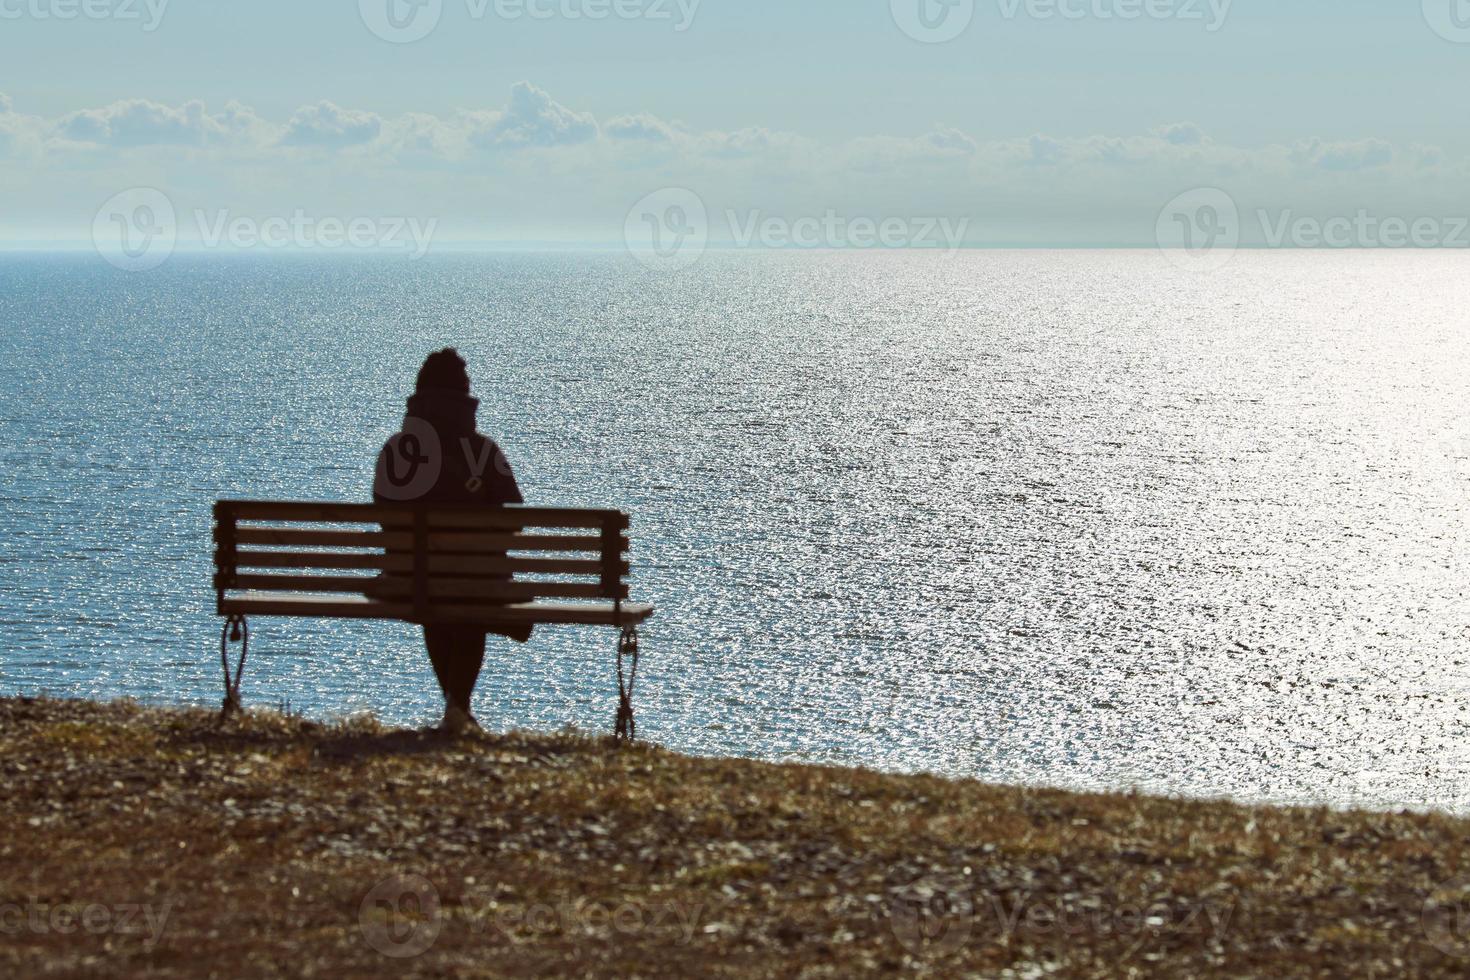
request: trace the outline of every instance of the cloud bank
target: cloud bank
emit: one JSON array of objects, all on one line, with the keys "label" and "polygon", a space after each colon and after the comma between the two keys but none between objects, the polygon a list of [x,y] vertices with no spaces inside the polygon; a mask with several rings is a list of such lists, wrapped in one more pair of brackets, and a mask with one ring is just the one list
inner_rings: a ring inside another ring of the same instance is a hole
[{"label": "cloud bank", "polygon": [[197,99],[174,107],[136,98],[49,118],[27,114],[0,93],[0,207],[13,216],[0,235],[47,224],[75,220],[60,203],[79,188],[180,185],[202,199],[363,210],[375,206],[442,215],[497,238],[596,235],[642,195],[665,186],[693,187],[713,205],[795,215],[837,208],[857,213],[951,215],[975,218],[975,235],[1018,238],[1004,229],[1041,228],[1054,239],[1085,244],[1136,237],[1166,200],[1191,187],[1225,186],[1245,204],[1349,215],[1356,208],[1451,214],[1464,209],[1470,166],[1433,146],[1399,146],[1371,136],[1342,139],[1308,136],[1292,143],[1245,147],[1222,144],[1192,120],[1164,120],[1146,133],[1074,135],[1035,133],[984,139],[942,122],[910,136],[878,134],[833,142],[760,126],[732,130],[700,129],[635,108],[600,121],[525,80],[514,85],[500,107],[467,107],[447,116],[413,112],[392,116],[322,101],[274,121],[235,101],[214,112]]}]

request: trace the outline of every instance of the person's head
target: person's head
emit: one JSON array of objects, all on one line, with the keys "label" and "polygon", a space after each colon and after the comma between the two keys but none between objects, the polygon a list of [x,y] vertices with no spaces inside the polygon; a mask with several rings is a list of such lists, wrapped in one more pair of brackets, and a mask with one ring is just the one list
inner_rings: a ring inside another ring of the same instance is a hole
[{"label": "person's head", "polygon": [[447,390],[468,395],[470,388],[470,382],[465,361],[454,348],[446,348],[428,355],[418,374],[416,384],[417,389],[434,388]]}]

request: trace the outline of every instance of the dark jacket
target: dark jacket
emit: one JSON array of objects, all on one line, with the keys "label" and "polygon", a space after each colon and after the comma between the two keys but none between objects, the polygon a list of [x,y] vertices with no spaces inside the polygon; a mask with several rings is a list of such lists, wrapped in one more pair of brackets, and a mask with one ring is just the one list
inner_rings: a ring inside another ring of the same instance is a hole
[{"label": "dark jacket", "polygon": [[[376,469],[373,497],[376,503],[447,503],[496,507],[524,502],[511,467],[495,441],[475,432],[476,398],[448,389],[422,388],[409,398],[402,430],[387,441],[380,452]],[[531,626],[514,626],[492,631],[523,642],[531,635]],[[508,576],[484,575],[488,579],[508,579]]]},{"label": "dark jacket", "polygon": [[474,431],[478,400],[452,390],[425,388],[409,397],[402,431],[391,437],[380,452],[374,487],[374,502],[429,502],[499,506],[524,502],[508,460],[494,441]]}]

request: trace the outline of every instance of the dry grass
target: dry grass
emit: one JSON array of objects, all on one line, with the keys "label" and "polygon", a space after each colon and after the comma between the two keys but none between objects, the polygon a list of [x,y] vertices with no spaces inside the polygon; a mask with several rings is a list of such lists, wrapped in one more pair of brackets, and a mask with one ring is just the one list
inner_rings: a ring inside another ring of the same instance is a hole
[{"label": "dry grass", "polygon": [[886,972],[955,976],[1462,976],[1470,971],[1470,932],[1456,915],[1470,897],[1452,884],[1463,871],[1467,823],[1447,817],[1266,809],[1120,795],[1083,795],[833,769],[685,758],[646,745],[623,749],[605,740],[524,735],[458,740],[359,723],[328,727],[264,712],[220,728],[211,715],[116,704],[0,699],[0,820],[0,974],[199,976],[262,975],[850,976]]}]

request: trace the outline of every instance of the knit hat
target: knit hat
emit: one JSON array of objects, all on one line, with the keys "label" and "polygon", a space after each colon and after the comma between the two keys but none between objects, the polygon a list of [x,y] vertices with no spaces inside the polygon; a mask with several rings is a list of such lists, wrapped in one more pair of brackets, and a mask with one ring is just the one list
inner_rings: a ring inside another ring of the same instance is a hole
[{"label": "knit hat", "polygon": [[444,389],[465,394],[470,392],[470,381],[464,360],[454,348],[447,348],[428,355],[418,374],[416,384],[417,389],[433,388]]}]

